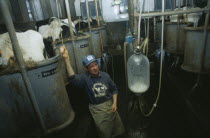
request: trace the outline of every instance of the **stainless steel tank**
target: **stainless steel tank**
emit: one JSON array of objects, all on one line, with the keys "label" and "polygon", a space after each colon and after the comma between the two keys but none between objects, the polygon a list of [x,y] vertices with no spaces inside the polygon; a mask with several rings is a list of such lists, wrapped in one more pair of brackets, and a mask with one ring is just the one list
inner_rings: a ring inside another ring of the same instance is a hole
[{"label": "stainless steel tank", "polygon": [[189,24],[184,22],[180,22],[179,24],[176,22],[167,22],[165,25],[165,42],[166,40],[165,50],[170,53],[179,54],[184,54],[184,50],[185,46],[184,47],[185,41],[185,33],[184,28],[188,26]]},{"label": "stainless steel tank", "polygon": [[77,73],[81,73],[85,72],[84,65],[83,67],[82,61],[83,57],[89,54],[91,54],[90,44],[89,43],[90,39],[90,35],[88,34],[81,34],[77,37],[75,37],[76,39],[74,40],[75,46],[73,44],[72,39],[68,38],[69,39],[64,39],[62,44],[62,41],[57,41],[53,44],[57,47],[61,47],[59,46],[65,45],[69,53],[71,64],[73,68],[73,70]]},{"label": "stainless steel tank", "polygon": [[91,38],[90,37],[91,41],[91,51],[93,55],[97,58],[101,57],[103,52],[103,47],[107,45],[106,43],[107,41],[107,36],[106,31],[104,27],[99,27],[95,28],[92,28],[91,35],[89,32],[85,32],[86,34],[90,34]]},{"label": "stainless steel tank", "polygon": [[[37,62],[33,68],[29,69],[28,73],[34,93],[37,102],[48,133],[62,128],[70,124],[73,120],[75,115],[73,110],[70,104],[62,76],[60,67],[58,66],[60,59],[60,55],[41,62]],[[24,136],[28,137],[31,135],[36,135],[42,131],[39,125],[39,121],[37,119],[28,96],[20,71],[16,69],[16,71],[12,73],[8,71],[0,74],[0,136],[1,138],[14,137],[20,137]]]},{"label": "stainless steel tank", "polygon": [[[184,62],[181,68],[187,71],[198,73],[198,72],[205,73],[210,72],[210,28],[208,28],[207,35],[207,40],[206,44],[205,55],[202,54],[202,50],[204,46],[202,45],[203,37],[204,37],[203,32],[203,28],[201,27],[193,28],[195,27],[187,27],[185,28],[186,34],[185,48],[184,57]],[[203,68],[201,71],[202,58],[204,56]]]}]

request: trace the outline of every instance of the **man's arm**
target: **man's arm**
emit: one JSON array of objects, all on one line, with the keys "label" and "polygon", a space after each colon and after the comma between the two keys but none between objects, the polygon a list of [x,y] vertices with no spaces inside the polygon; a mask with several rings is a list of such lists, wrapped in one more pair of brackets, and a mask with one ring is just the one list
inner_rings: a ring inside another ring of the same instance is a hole
[{"label": "man's arm", "polygon": [[71,65],[69,55],[67,49],[66,50],[65,46],[61,46],[60,49],[60,51],[64,59],[66,65],[67,73],[69,77],[74,75],[75,74]]},{"label": "man's arm", "polygon": [[113,101],[112,108],[112,112],[116,112],[117,108],[117,94],[113,94]]},{"label": "man's arm", "polygon": [[116,85],[111,79],[109,75],[107,73],[107,76],[109,81],[108,85],[109,83],[109,90],[112,94],[112,96],[113,102],[111,111],[114,112],[118,111],[117,110],[117,99],[118,91]]}]

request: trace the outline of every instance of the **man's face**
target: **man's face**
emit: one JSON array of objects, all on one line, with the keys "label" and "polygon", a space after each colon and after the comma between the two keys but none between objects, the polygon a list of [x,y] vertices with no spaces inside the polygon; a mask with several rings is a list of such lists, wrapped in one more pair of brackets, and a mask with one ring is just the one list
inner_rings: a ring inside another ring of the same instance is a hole
[{"label": "man's face", "polygon": [[97,76],[99,72],[99,68],[97,62],[93,62],[89,64],[86,68],[90,75],[95,76]]}]

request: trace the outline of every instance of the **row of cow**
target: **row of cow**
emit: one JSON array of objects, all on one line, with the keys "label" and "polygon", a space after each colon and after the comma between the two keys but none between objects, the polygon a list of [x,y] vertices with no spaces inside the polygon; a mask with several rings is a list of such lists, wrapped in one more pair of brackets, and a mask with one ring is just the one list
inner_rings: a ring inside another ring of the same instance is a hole
[{"label": "row of cow", "polygon": [[[52,48],[51,44],[58,39],[62,38],[60,37],[66,38],[70,37],[69,26],[68,19],[59,19],[55,17],[52,17],[52,18],[36,22],[36,29],[34,30],[28,30],[24,32],[16,32],[16,33],[22,53],[23,57],[26,62],[29,61],[38,62],[54,56],[53,48]],[[10,58],[14,57],[14,55],[10,38],[7,32],[6,33],[0,34],[0,51],[1,55],[0,60],[0,67],[3,66],[7,66],[10,62]],[[73,22],[72,21],[72,25],[73,31],[75,36],[78,36],[78,30],[86,30],[88,29],[88,25],[87,21],[81,20],[77,20]],[[93,19],[91,23],[91,26],[95,26],[97,21]]]}]

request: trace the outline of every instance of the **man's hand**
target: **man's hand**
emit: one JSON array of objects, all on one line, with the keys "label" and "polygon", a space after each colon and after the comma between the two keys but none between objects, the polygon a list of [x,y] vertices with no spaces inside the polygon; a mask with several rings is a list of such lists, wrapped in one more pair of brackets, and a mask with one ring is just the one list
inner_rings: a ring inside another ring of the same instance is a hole
[{"label": "man's hand", "polygon": [[113,103],[111,111],[114,112],[118,111],[117,110],[117,106],[118,105],[114,104]]},{"label": "man's hand", "polygon": [[75,74],[73,69],[72,68],[70,61],[69,55],[67,50],[65,46],[61,46],[60,49],[60,51],[64,59],[64,61],[66,65],[66,67],[67,73],[69,77]]},{"label": "man's hand", "polygon": [[67,50],[65,46],[61,46],[60,49],[60,51],[64,59],[69,59],[69,55]]},{"label": "man's hand", "polygon": [[113,97],[113,103],[111,109],[112,112],[116,112],[117,110],[117,94],[114,94]]}]

